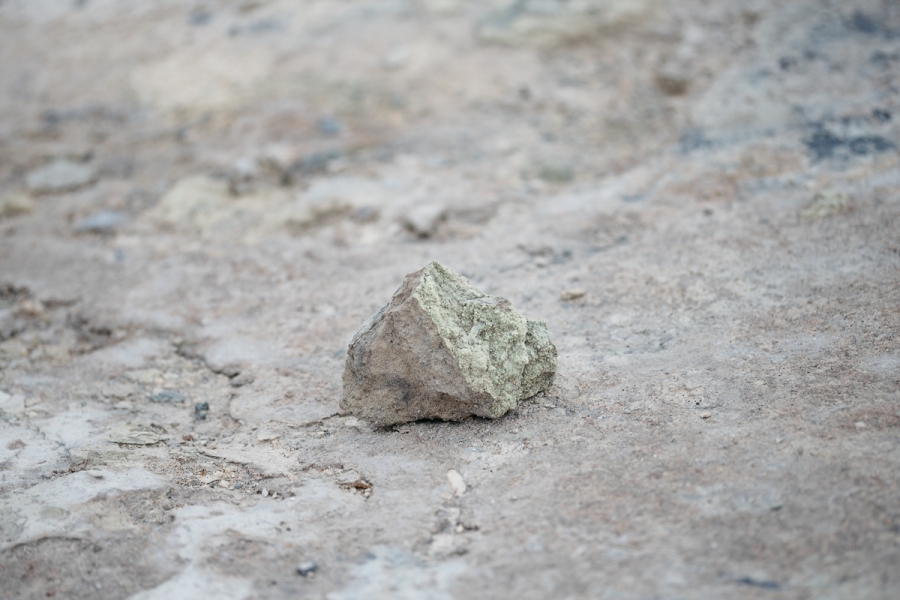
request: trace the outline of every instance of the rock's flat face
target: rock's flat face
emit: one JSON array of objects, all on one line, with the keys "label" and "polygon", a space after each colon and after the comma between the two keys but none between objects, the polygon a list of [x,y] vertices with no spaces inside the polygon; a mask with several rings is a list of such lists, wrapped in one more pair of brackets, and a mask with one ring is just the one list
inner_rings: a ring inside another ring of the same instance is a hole
[{"label": "rock's flat face", "polygon": [[344,372],[341,408],[365,419],[385,425],[424,419],[460,420],[472,415],[497,418],[516,406],[517,402],[546,389],[552,384],[556,368],[556,350],[549,337],[545,323],[528,321],[514,310],[507,300],[482,293],[453,271],[435,261],[407,276],[389,304],[363,325],[351,342]]}]

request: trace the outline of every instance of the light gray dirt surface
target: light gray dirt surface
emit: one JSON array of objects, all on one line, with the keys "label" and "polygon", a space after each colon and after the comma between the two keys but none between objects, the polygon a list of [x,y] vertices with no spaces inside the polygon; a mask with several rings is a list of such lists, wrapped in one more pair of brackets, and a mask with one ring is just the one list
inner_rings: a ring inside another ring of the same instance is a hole
[{"label": "light gray dirt surface", "polygon": [[[641,0],[518,2],[437,0],[255,1],[1,0],[0,5],[0,427],[0,598],[180,598],[363,598],[898,598],[900,591],[900,7],[895,0]],[[499,420],[431,421],[378,429],[338,410],[346,348],[357,327],[389,300],[403,275],[438,260],[547,326],[559,353],[556,385]],[[30,191],[28,177],[56,160],[79,165],[92,175],[75,189]]]}]

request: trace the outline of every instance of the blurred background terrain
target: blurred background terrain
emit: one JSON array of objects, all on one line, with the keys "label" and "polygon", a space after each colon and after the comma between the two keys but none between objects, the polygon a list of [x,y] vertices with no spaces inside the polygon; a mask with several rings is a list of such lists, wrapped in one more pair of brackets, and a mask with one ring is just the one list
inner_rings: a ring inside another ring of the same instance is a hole
[{"label": "blurred background terrain", "polygon": [[[0,0],[0,598],[653,598],[897,598],[900,591],[900,5],[896,0],[381,0],[74,0]],[[529,319],[545,320],[560,353],[557,384],[498,421],[421,422],[381,430],[338,412],[345,347],[358,326],[387,302],[404,276],[434,259],[464,274],[481,290],[508,298]]]}]

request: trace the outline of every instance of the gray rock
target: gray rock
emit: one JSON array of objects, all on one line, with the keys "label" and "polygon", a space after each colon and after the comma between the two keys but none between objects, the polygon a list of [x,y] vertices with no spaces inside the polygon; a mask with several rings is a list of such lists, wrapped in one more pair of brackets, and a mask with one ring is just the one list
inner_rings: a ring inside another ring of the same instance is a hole
[{"label": "gray rock", "polygon": [[121,211],[101,210],[77,222],[74,227],[77,232],[83,232],[104,233],[112,231],[126,223],[129,217],[127,213]]},{"label": "gray rock", "polygon": [[447,210],[443,204],[435,203],[430,203],[417,206],[411,209],[403,218],[403,223],[410,231],[423,238],[429,237],[434,234],[440,222],[445,218]]},{"label": "gray rock", "polygon": [[378,424],[387,425],[423,419],[461,420],[473,415],[496,419],[516,406],[518,402],[548,388],[553,382],[557,361],[556,349],[548,337],[546,323],[526,320],[513,309],[508,300],[487,295],[477,290],[458,274],[433,261],[424,268],[407,276],[389,304],[363,325],[350,343],[343,378],[342,410]]},{"label": "gray rock", "polygon": [[148,398],[151,402],[160,403],[183,403],[187,398],[182,394],[173,390],[163,390],[160,392],[149,396]]},{"label": "gray rock", "polygon": [[46,165],[30,172],[27,176],[26,180],[28,188],[35,193],[53,193],[69,191],[88,185],[96,180],[96,172],[89,166],[66,159],[57,159]]},{"label": "gray rock", "polygon": [[296,570],[298,574],[305,577],[317,571],[317,564],[313,561],[305,561],[299,564]]},{"label": "gray rock", "polygon": [[209,408],[209,404],[206,402],[200,402],[195,404],[194,409],[195,418],[198,420],[206,420],[208,414]]}]

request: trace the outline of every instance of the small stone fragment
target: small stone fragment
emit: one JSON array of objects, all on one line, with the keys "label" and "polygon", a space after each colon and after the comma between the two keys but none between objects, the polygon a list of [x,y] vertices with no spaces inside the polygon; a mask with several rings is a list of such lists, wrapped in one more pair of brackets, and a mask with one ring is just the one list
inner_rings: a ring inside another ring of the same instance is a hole
[{"label": "small stone fragment", "polygon": [[423,238],[427,238],[434,234],[439,224],[446,214],[446,209],[444,205],[440,204],[425,204],[412,209],[403,217],[403,223],[410,231]]},{"label": "small stone fragment", "polygon": [[195,416],[196,420],[205,420],[207,417],[209,409],[209,404],[206,402],[200,402],[195,404],[194,408]]},{"label": "small stone fragment", "polygon": [[812,202],[802,211],[801,216],[808,218],[821,218],[835,215],[841,212],[849,204],[849,198],[843,192],[832,190],[826,190],[816,194]]},{"label": "small stone fragment", "polygon": [[45,309],[42,302],[38,300],[24,299],[19,302],[16,308],[17,315],[27,318],[39,318],[45,315]]},{"label": "small stone fragment", "polygon": [[271,431],[263,430],[265,431],[260,431],[257,435],[257,440],[261,442],[266,442],[273,441],[281,436],[281,435]]},{"label": "small stone fragment", "polygon": [[467,487],[463,478],[459,472],[451,469],[447,473],[447,479],[456,496],[459,497],[465,494]]},{"label": "small stone fragment", "polygon": [[304,561],[298,565],[296,570],[298,574],[305,577],[317,571],[317,564],[313,561]]},{"label": "small stone fragment", "polygon": [[550,340],[545,323],[526,320],[513,309],[508,300],[490,296],[477,290],[458,274],[435,261],[407,276],[389,304],[362,326],[350,343],[343,378],[342,410],[380,425],[389,425],[423,419],[461,420],[473,415],[496,419],[516,406],[518,402],[548,388],[553,382],[557,361],[557,350]]},{"label": "small stone fragment", "polygon": [[110,210],[101,210],[77,222],[74,227],[76,232],[107,233],[116,229],[128,221],[128,216],[125,212]]},{"label": "small stone fragment", "polygon": [[203,484],[206,485],[220,481],[223,477],[224,473],[220,471],[199,477],[199,481]]},{"label": "small stone fragment", "polygon": [[8,217],[11,217],[30,212],[34,209],[34,202],[27,194],[20,192],[12,192],[4,195],[0,196],[0,219]]},{"label": "small stone fragment", "polygon": [[154,432],[145,430],[140,428],[126,426],[112,431],[108,436],[108,440],[115,443],[129,445],[152,445],[162,441],[164,437]]},{"label": "small stone fragment", "polygon": [[564,291],[561,295],[560,299],[565,302],[576,300],[583,297],[587,294],[586,290],[580,289],[581,288]]},{"label": "small stone fragment", "polygon": [[158,403],[183,403],[187,398],[182,394],[173,390],[163,390],[158,393],[150,395],[148,398],[151,402]]},{"label": "small stone fragment", "polygon": [[58,159],[27,174],[26,182],[30,190],[35,193],[47,193],[62,192],[74,190],[94,182],[97,177],[94,169],[86,165],[66,159]]}]

